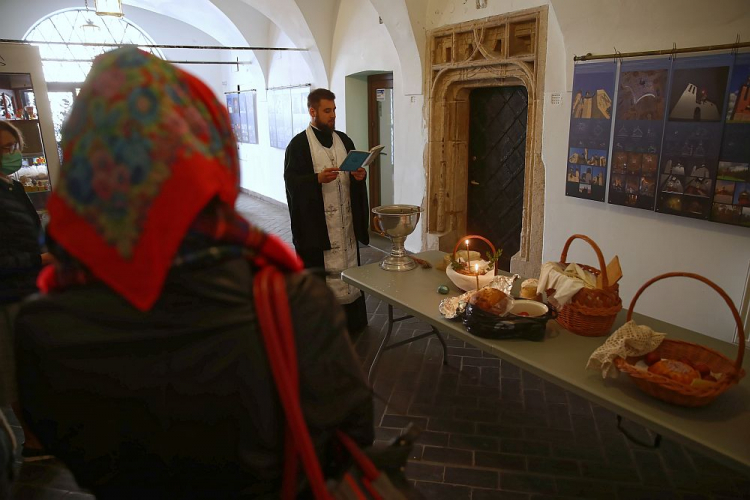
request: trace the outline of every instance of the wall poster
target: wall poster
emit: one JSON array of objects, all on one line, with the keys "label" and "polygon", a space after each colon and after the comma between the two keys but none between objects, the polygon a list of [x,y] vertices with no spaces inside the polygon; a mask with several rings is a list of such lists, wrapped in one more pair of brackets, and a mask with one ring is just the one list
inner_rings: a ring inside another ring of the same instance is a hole
[{"label": "wall poster", "polygon": [[293,133],[294,134],[300,133],[306,129],[311,120],[307,105],[307,98],[310,93],[310,87],[306,86],[304,87],[294,88],[290,90],[291,96],[292,111]]},{"label": "wall poster", "polygon": [[726,95],[729,73],[733,58],[730,54],[676,59],[673,66],[664,138],[664,147],[661,159],[656,211],[670,214],[702,219],[708,219],[711,214],[711,201],[717,175],[719,154],[722,140],[723,118],[726,105]]},{"label": "wall poster", "polygon": [[268,90],[269,128],[271,147],[282,149],[286,149],[293,136],[292,108],[290,90],[287,88],[285,89]]},{"label": "wall poster", "polygon": [[250,144],[258,144],[256,110],[256,91],[244,92],[239,93],[239,102],[241,121],[241,138],[240,142],[244,142]]},{"label": "wall poster", "polygon": [[637,61],[627,60],[621,63],[614,130],[608,202],[613,204],[652,210],[654,209],[659,159],[667,98],[670,58]]},{"label": "wall poster", "polygon": [[255,91],[242,91],[238,92],[230,92],[226,94],[227,108],[230,118],[231,125],[237,141],[241,143],[258,144],[257,130],[256,109]]},{"label": "wall poster", "polygon": [[713,221],[750,227],[750,54],[742,54],[737,56],[732,72],[729,90],[726,119],[718,167],[711,217]]},{"label": "wall poster", "polygon": [[611,130],[615,76],[617,65],[612,61],[576,64],[574,77],[566,181],[566,195],[603,202],[605,198],[610,134]]}]

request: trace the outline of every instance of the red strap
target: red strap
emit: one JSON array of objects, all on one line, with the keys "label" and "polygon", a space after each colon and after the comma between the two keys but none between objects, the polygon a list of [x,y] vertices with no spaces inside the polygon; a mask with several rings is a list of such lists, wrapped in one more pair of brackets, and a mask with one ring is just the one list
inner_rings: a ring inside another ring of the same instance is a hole
[{"label": "red strap", "polygon": [[[322,472],[299,402],[299,383],[296,351],[284,276],[276,269],[268,265],[258,272],[254,281],[254,298],[259,322],[265,343],[271,369],[286,416],[288,429],[282,494],[284,499],[293,499],[296,492],[296,456],[288,454],[295,448],[301,460],[315,498],[319,500],[332,499],[326,487]],[[294,473],[293,477],[286,475]],[[293,462],[293,466],[288,463]]]},{"label": "red strap", "polygon": [[352,439],[348,435],[337,429],[337,435],[340,441],[350,454],[362,471],[365,477],[371,481],[376,480],[381,473],[367,456],[363,453]]}]

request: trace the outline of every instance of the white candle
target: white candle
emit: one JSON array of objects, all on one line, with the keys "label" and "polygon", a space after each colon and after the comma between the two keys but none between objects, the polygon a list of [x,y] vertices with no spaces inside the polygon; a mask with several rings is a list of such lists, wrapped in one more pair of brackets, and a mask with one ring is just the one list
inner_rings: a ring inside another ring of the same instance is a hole
[{"label": "white candle", "polygon": [[470,253],[469,246],[469,242],[468,238],[465,242],[466,244],[467,252],[467,256],[468,268],[471,269]]},{"label": "white candle", "polygon": [[476,285],[477,291],[479,288],[479,264],[475,264],[475,269]]}]

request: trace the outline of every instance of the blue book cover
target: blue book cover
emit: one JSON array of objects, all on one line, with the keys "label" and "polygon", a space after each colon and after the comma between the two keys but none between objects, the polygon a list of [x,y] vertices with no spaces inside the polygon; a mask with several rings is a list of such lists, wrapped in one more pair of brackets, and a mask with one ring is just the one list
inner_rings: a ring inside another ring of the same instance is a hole
[{"label": "blue book cover", "polygon": [[345,171],[355,171],[362,167],[366,167],[372,163],[384,147],[385,146],[379,145],[374,147],[369,151],[351,150],[339,167],[340,170]]}]

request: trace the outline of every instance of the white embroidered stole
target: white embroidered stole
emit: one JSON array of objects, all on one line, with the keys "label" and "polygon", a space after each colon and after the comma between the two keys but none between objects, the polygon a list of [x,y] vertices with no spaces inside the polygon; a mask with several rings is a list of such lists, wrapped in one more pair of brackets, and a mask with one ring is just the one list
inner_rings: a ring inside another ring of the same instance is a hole
[{"label": "white embroidered stole", "polygon": [[[344,283],[340,278],[339,272],[357,265],[357,242],[354,232],[350,198],[350,175],[347,171],[338,174],[336,181],[321,184],[326,223],[332,249],[324,251],[324,263],[327,274],[326,279],[328,285],[332,290],[340,304],[349,304],[360,296],[359,290]],[[314,170],[316,174],[327,168],[338,167],[347,154],[345,146],[337,134],[333,132],[333,143],[331,148],[326,148],[322,146],[315,135],[311,125],[305,130],[310,147]]]}]

